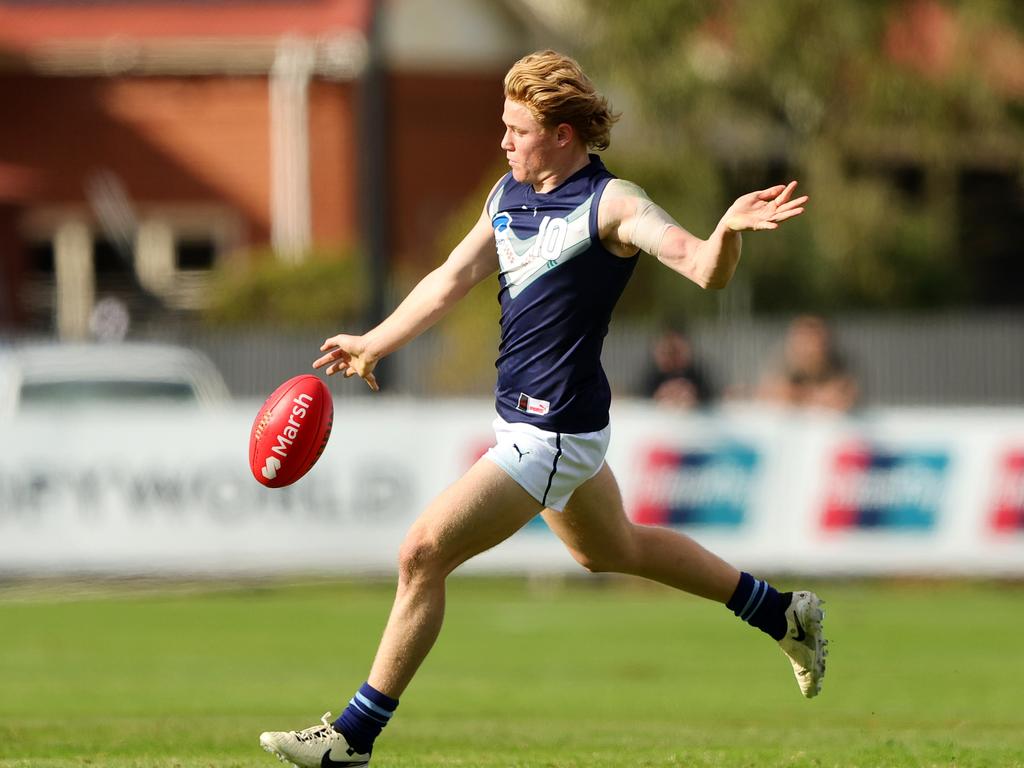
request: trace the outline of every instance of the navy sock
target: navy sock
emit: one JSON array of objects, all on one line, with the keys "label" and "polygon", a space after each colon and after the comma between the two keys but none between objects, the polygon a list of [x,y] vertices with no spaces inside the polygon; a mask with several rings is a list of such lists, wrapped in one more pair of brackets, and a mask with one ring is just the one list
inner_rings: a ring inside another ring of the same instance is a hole
[{"label": "navy sock", "polygon": [[747,572],[742,572],[736,589],[726,606],[739,617],[777,640],[781,640],[786,635],[787,627],[785,612],[792,599],[792,593],[778,593],[768,582],[756,579]]},{"label": "navy sock", "polygon": [[375,740],[392,716],[399,703],[397,699],[392,698],[378,691],[367,683],[362,685],[350,701],[344,712],[332,725],[335,729],[344,735],[350,747],[360,753],[367,754],[371,752]]}]

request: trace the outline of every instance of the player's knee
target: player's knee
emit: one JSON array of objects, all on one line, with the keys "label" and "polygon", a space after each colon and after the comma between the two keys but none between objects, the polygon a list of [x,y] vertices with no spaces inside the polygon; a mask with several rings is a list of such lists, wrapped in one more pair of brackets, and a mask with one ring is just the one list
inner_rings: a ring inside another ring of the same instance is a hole
[{"label": "player's knee", "polygon": [[584,569],[592,573],[629,573],[631,566],[631,545],[627,542],[620,542],[613,545],[587,551],[573,551],[573,556]]},{"label": "player's knee", "polygon": [[399,576],[401,581],[408,582],[423,578],[429,578],[442,570],[442,552],[437,540],[427,532],[412,530],[405,538],[399,552]]},{"label": "player's knee", "polygon": [[572,553],[577,562],[587,571],[591,573],[598,573],[609,572],[609,567],[608,560],[600,557],[596,557],[589,553],[577,552]]}]

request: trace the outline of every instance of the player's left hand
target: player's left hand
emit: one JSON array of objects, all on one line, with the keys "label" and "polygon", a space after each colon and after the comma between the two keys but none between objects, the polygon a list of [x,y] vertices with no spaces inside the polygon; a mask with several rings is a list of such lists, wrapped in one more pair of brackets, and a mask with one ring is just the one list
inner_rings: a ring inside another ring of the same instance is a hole
[{"label": "player's left hand", "polygon": [[733,231],[756,230],[770,230],[777,229],[780,222],[804,213],[804,205],[809,199],[807,195],[794,199],[790,199],[797,185],[795,180],[786,185],[780,185],[747,194],[737,199],[724,215],[722,220],[726,227]]}]

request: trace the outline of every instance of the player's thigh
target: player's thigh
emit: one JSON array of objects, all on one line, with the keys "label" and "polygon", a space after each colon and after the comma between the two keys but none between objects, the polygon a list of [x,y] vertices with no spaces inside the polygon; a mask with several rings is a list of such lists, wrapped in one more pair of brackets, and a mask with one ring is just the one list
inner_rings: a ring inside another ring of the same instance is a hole
[{"label": "player's thigh", "polygon": [[628,555],[632,544],[633,525],[626,515],[617,481],[606,462],[595,476],[585,482],[574,492],[563,511],[547,509],[542,512],[546,523],[581,562],[590,563],[613,563]]},{"label": "player's thigh", "polygon": [[502,542],[518,530],[540,511],[539,503],[504,471],[486,459],[480,459],[461,477],[437,496],[412,526],[403,545],[402,560],[407,565],[421,565],[426,561],[434,568],[449,572],[466,560]]}]

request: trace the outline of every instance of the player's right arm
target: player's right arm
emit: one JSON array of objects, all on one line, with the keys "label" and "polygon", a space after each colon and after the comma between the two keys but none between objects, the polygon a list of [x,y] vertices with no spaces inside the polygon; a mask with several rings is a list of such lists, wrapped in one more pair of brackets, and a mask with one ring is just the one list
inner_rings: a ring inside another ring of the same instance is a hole
[{"label": "player's right arm", "polygon": [[339,334],[326,339],[320,349],[325,353],[312,364],[316,369],[326,365],[326,374],[343,373],[346,378],[357,374],[376,392],[378,387],[373,371],[379,360],[403,346],[437,322],[474,286],[494,273],[498,266],[490,217],[485,209],[473,227],[442,264],[423,278],[393,312],[377,326],[362,336]]}]

